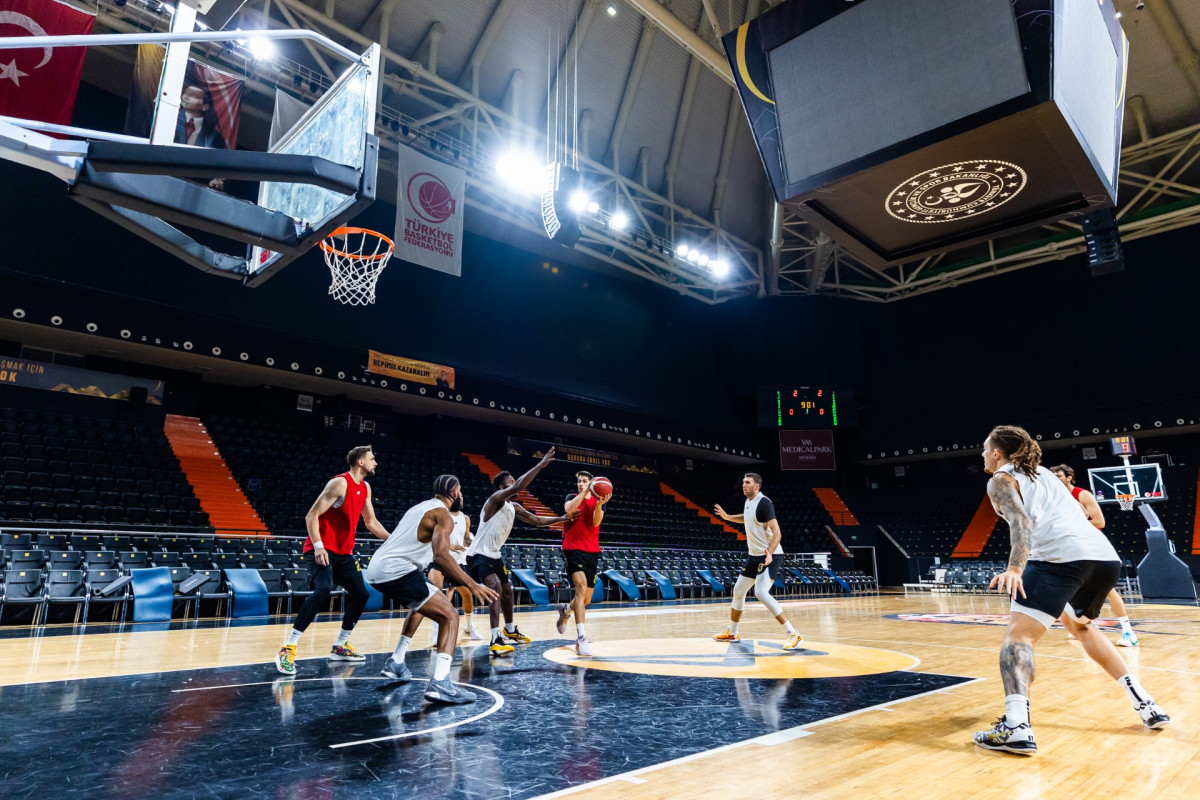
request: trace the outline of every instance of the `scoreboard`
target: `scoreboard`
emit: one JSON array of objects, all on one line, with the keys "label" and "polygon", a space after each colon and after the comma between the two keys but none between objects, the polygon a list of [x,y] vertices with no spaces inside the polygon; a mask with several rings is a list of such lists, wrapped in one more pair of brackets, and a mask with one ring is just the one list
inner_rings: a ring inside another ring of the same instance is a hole
[{"label": "scoreboard", "polygon": [[757,393],[758,423],[759,428],[788,429],[810,429],[851,427],[857,424],[853,392],[845,387],[829,386],[793,386],[760,386]]}]

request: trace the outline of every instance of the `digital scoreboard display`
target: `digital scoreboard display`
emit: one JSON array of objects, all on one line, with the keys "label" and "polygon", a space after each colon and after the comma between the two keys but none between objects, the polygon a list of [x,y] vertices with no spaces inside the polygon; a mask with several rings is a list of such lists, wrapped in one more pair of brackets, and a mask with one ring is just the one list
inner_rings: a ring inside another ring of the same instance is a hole
[{"label": "digital scoreboard display", "polygon": [[842,428],[857,425],[853,392],[845,387],[823,386],[759,386],[757,395],[758,423],[759,428],[792,429]]}]

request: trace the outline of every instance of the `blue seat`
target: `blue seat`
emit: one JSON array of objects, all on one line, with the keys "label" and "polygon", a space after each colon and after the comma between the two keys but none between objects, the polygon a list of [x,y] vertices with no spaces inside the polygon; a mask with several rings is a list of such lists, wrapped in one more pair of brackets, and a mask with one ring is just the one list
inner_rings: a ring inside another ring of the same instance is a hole
[{"label": "blue seat", "polygon": [[676,592],[669,578],[658,571],[648,569],[644,572],[658,585],[661,599],[673,600],[677,599]]},{"label": "blue seat", "polygon": [[242,568],[224,569],[226,582],[232,594],[231,607],[231,615],[235,618],[269,616],[268,591],[266,585],[256,569]]},{"label": "blue seat", "polygon": [[368,592],[369,596],[364,608],[364,613],[369,612],[377,612],[382,610],[384,605],[384,595],[376,589],[368,582],[364,581]]},{"label": "blue seat", "polygon": [[604,602],[605,596],[605,592],[603,583],[598,574],[595,579],[591,601],[591,602],[598,603]]},{"label": "blue seat", "polygon": [[532,570],[519,568],[511,570],[512,574],[516,576],[529,591],[531,601],[537,605],[547,606],[550,605],[549,589],[546,585],[538,581]]},{"label": "blue seat", "polygon": [[719,593],[724,593],[726,588],[724,583],[713,576],[710,570],[706,569],[697,570],[698,575],[710,585],[714,594]]},{"label": "blue seat", "polygon": [[166,567],[135,569],[131,571],[134,603],[134,622],[157,622],[170,621],[172,613],[172,606],[174,595],[174,586],[171,579],[171,570]]},{"label": "blue seat", "polygon": [[603,575],[605,576],[619,587],[628,599],[636,602],[641,600],[641,593],[635,582],[631,578],[624,575],[615,569],[604,571]]}]

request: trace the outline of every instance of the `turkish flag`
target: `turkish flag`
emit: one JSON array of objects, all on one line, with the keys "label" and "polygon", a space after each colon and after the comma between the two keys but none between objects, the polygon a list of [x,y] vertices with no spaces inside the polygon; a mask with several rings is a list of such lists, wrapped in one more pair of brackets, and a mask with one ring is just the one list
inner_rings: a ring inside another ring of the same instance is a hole
[{"label": "turkish flag", "polygon": [[[0,115],[70,125],[86,52],[86,47],[37,47],[0,50]],[[96,17],[54,0],[0,0],[0,37],[90,34]]]}]

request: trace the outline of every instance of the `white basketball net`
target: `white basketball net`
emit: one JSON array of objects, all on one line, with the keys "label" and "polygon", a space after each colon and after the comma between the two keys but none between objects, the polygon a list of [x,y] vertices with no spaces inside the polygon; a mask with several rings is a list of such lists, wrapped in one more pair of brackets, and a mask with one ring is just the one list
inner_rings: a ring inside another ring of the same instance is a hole
[{"label": "white basketball net", "polygon": [[393,253],[393,241],[380,233],[361,228],[344,227],[336,230],[319,244],[331,273],[330,295],[340,302],[350,305],[374,304],[376,281]]},{"label": "white basketball net", "polygon": [[1133,495],[1118,494],[1117,498],[1121,511],[1128,511],[1132,509],[1137,496]]}]

